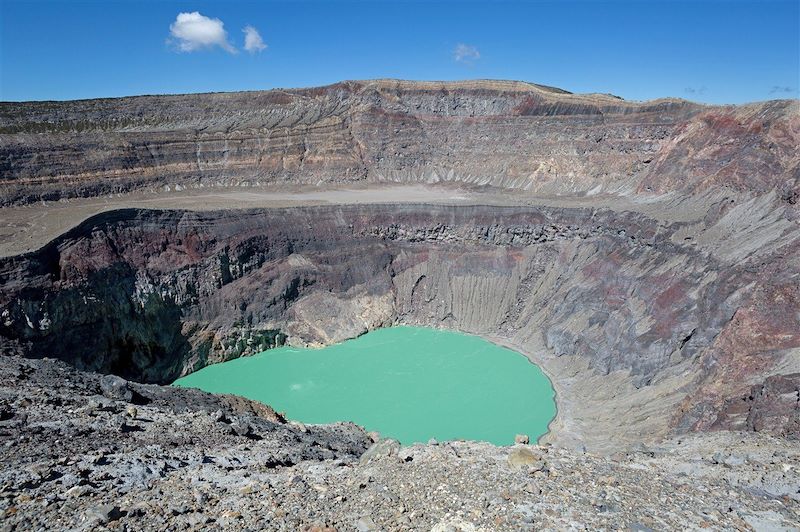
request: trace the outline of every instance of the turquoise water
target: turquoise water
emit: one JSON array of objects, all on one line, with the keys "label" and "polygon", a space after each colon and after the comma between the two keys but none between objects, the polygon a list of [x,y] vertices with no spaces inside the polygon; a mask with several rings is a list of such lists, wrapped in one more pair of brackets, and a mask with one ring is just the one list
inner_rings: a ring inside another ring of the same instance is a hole
[{"label": "turquoise water", "polygon": [[236,394],[268,404],[291,419],[309,423],[351,421],[406,444],[435,438],[441,441],[455,439],[483,440],[502,445],[512,444],[515,434],[528,434],[533,441],[545,432],[556,411],[552,386],[542,371],[520,354],[477,337],[449,331],[404,326],[381,329],[324,349],[279,348],[207,367],[174,382],[176,386],[195,387],[211,392]]}]

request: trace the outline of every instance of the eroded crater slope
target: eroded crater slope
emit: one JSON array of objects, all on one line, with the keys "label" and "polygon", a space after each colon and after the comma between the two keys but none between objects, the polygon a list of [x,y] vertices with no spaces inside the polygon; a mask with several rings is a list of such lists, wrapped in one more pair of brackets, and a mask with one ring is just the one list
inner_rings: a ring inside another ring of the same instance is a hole
[{"label": "eroded crater slope", "polygon": [[797,234],[776,223],[779,243],[763,236],[760,248],[732,261],[727,247],[744,245],[733,233],[722,247],[703,244],[734,206],[727,202],[703,223],[664,223],[640,214],[581,208],[403,205],[318,207],[271,210],[202,212],[124,210],[96,216],[37,252],[0,260],[0,340],[4,352],[61,358],[83,369],[116,374],[135,380],[164,383],[213,362],[254,353],[283,343],[328,344],[397,322],[451,328],[479,334],[520,349],[549,373],[558,391],[559,413],[551,438],[597,446],[651,440],[676,432],[725,428],[757,430],[798,437],[798,332]]},{"label": "eroded crater slope", "polygon": [[[0,104],[0,183],[3,205],[12,205],[17,221],[0,238],[37,242],[35,216],[19,214],[43,200],[88,197],[132,191],[235,186],[289,187],[380,186],[383,182],[445,183],[470,191],[469,206],[394,204],[241,211],[116,210],[93,217],[37,251],[0,260],[0,344],[4,352],[62,358],[83,369],[115,373],[135,380],[164,383],[209,363],[256,352],[284,342],[325,345],[392,323],[413,323],[477,333],[519,349],[545,368],[559,392],[559,415],[551,438],[597,446],[656,439],[675,432],[733,428],[797,436],[800,359],[798,220],[800,118],[797,100],[783,100],[736,106],[705,106],[677,99],[633,103],[608,95],[579,95],[530,83],[489,81],[439,83],[377,80],[340,83],[320,88],[241,93]],[[69,219],[82,219],[79,206]]]}]

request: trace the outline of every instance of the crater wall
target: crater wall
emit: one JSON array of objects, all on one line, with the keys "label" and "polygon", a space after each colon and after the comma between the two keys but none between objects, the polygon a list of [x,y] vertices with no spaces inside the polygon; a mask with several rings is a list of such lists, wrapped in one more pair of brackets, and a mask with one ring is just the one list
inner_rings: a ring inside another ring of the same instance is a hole
[{"label": "crater wall", "polygon": [[692,193],[722,187],[758,194],[775,190],[784,200],[795,202],[800,195],[800,158],[796,149],[800,140],[800,109],[797,101],[783,100],[736,106],[705,106],[678,99],[632,102],[601,94],[578,95],[530,83],[490,81],[436,83],[378,80],[345,82],[319,88],[233,93],[138,97],[60,102],[0,102],[0,202],[4,205],[111,194],[133,190],[236,185],[324,185],[369,182],[453,182],[553,194],[598,193],[645,195],[679,191]]},{"label": "crater wall", "polygon": [[668,223],[637,213],[585,208],[403,205],[373,205],[211,212],[120,210],[95,216],[36,252],[0,260],[0,348],[3,352],[66,360],[79,368],[117,374],[138,381],[164,383],[211,363],[261,351],[283,343],[321,345],[350,338],[374,328],[399,323],[444,327],[481,335],[524,352],[549,374],[558,392],[559,413],[550,438],[557,442],[599,447],[652,440],[677,432],[731,428],[767,431],[797,438],[800,371],[799,256],[797,226],[774,200],[741,206],[723,200],[701,221]]}]

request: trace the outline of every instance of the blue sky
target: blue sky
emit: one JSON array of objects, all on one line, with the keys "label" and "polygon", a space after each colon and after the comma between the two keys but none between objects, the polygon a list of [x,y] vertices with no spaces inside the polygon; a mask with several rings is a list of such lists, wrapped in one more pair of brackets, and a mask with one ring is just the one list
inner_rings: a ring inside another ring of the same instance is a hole
[{"label": "blue sky", "polygon": [[[557,86],[575,92],[610,92],[635,101],[673,95],[711,103],[736,103],[777,98],[797,98],[800,79],[800,1],[597,1],[521,2],[301,1],[121,1],[34,1],[0,0],[0,100],[68,99],[145,94],[248,90],[322,85],[345,79],[391,78],[448,80],[480,78],[515,79]],[[254,28],[266,48],[251,40],[250,52],[244,49],[246,26]],[[197,12],[199,16],[176,17]]]}]

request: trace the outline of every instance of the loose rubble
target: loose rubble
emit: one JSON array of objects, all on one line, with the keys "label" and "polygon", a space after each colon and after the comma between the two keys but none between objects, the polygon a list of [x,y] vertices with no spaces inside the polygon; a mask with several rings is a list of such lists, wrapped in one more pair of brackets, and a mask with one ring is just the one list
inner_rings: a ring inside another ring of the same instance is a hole
[{"label": "loose rubble", "polygon": [[569,449],[521,444],[503,448],[480,442],[435,442],[406,446],[385,438],[374,442],[363,430],[351,424],[323,426],[286,422],[272,410],[242,399],[168,387],[138,384],[77,371],[57,361],[0,357],[0,443],[4,455],[0,474],[0,527],[4,530],[162,530],[171,529],[243,530],[424,530],[449,531],[569,529],[601,529],[657,530],[671,529],[790,530],[800,526],[800,448],[795,441],[754,433],[717,432],[670,440],[657,446],[609,455],[588,454]]}]

